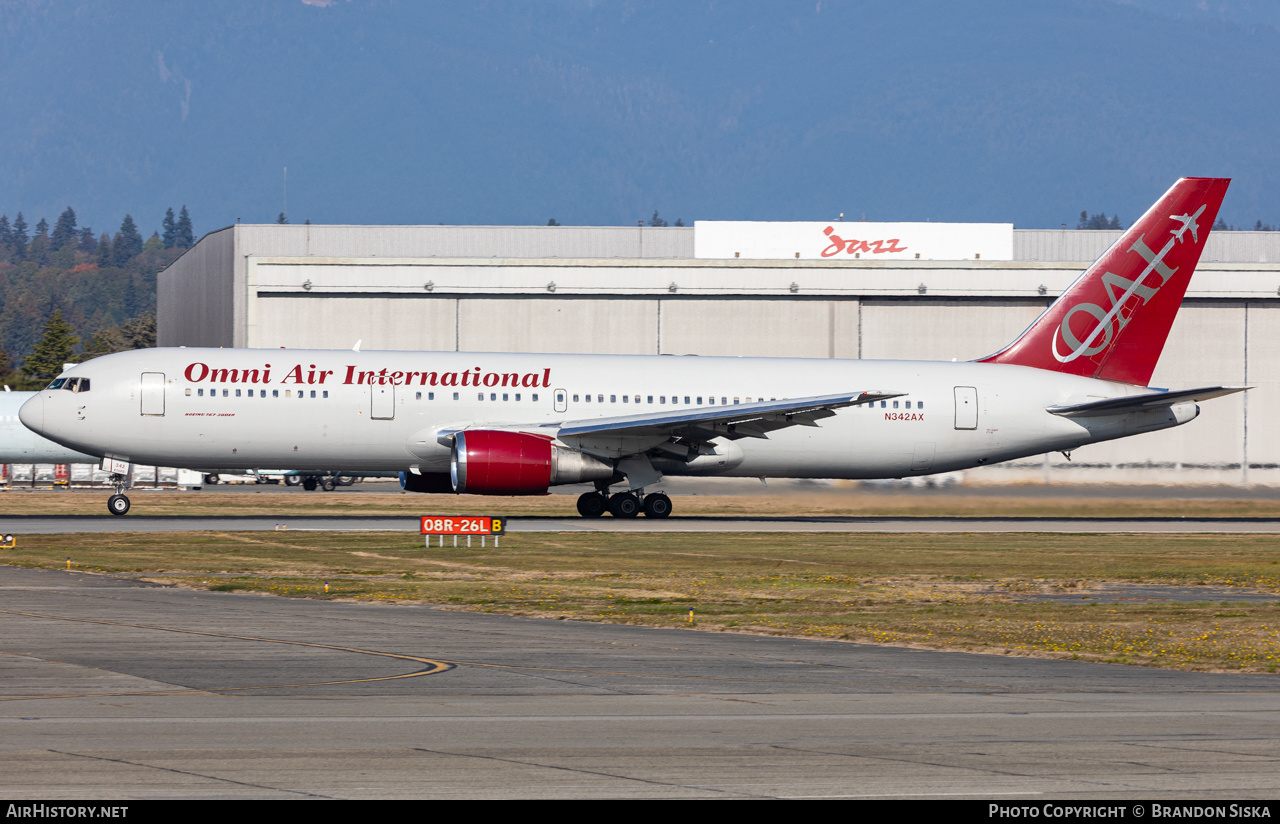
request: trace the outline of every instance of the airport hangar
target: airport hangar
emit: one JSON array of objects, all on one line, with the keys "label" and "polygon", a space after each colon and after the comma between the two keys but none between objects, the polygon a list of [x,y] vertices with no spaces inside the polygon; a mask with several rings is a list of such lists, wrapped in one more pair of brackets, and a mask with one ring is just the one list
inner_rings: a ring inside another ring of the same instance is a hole
[{"label": "airport hangar", "polygon": [[[694,227],[236,225],[209,234],[158,276],[158,346],[219,347],[374,349],[834,358],[968,360],[995,352],[1022,332],[1121,233],[1084,230],[1016,230],[1007,224],[744,223],[698,221]],[[1214,385],[1250,385],[1252,391],[1203,403],[1200,419],[1175,429],[1082,448],[1069,457],[1056,453],[969,471],[964,481],[1280,485],[1280,232],[1214,232],[1210,238],[1151,384],[1172,389]],[[927,238],[899,250],[887,241],[907,233],[906,227],[929,227]],[[894,389],[856,385],[853,378],[839,390]]]}]

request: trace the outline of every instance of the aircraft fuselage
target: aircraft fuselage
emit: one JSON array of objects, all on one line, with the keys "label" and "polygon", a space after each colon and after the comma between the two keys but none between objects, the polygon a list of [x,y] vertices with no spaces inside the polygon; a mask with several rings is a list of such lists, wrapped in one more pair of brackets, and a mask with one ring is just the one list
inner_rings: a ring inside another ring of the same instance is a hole
[{"label": "aircraft fuselage", "polygon": [[278,466],[321,470],[337,466],[373,471],[449,472],[450,448],[436,433],[481,425],[537,432],[541,426],[597,418],[692,409],[843,392],[902,392],[900,397],[841,409],[815,426],[794,426],[768,433],[768,437],[716,441],[715,452],[690,461],[654,456],[653,467],[668,475],[858,479],[895,478],[958,470],[1179,425],[1199,414],[1195,402],[1121,415],[1070,418],[1046,412],[1047,407],[1150,392],[1145,388],[1007,364],[942,362],[491,353],[185,349],[168,348],[121,353],[95,359],[66,374],[91,378],[91,392],[45,389],[22,409],[23,422],[71,449],[135,463],[253,469]]}]

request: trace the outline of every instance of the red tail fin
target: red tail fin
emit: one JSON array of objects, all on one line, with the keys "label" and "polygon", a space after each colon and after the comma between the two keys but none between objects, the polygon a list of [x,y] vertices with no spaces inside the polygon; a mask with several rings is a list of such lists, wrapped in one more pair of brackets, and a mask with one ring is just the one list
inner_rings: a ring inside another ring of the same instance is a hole
[{"label": "red tail fin", "polygon": [[1014,364],[1147,386],[1230,182],[1227,178],[1183,178],[1176,182],[1121,238],[1059,297],[1014,343],[981,362]]}]

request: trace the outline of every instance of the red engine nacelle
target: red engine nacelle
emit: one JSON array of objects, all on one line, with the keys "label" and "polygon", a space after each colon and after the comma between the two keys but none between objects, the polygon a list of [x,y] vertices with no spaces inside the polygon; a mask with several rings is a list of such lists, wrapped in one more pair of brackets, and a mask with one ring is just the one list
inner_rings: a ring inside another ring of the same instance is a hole
[{"label": "red engine nacelle", "polygon": [[451,461],[451,479],[456,493],[519,495],[546,494],[553,478],[551,438],[526,433],[482,430],[456,432]]}]

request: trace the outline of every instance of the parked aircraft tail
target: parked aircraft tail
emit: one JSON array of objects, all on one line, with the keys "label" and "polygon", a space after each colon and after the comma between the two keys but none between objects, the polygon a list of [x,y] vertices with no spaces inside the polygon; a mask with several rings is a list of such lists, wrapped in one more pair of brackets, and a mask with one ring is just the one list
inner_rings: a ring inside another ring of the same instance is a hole
[{"label": "parked aircraft tail", "polygon": [[1087,270],[1012,344],[981,362],[1014,364],[1138,385],[1148,384],[1231,180],[1222,178],[1181,178]]}]

